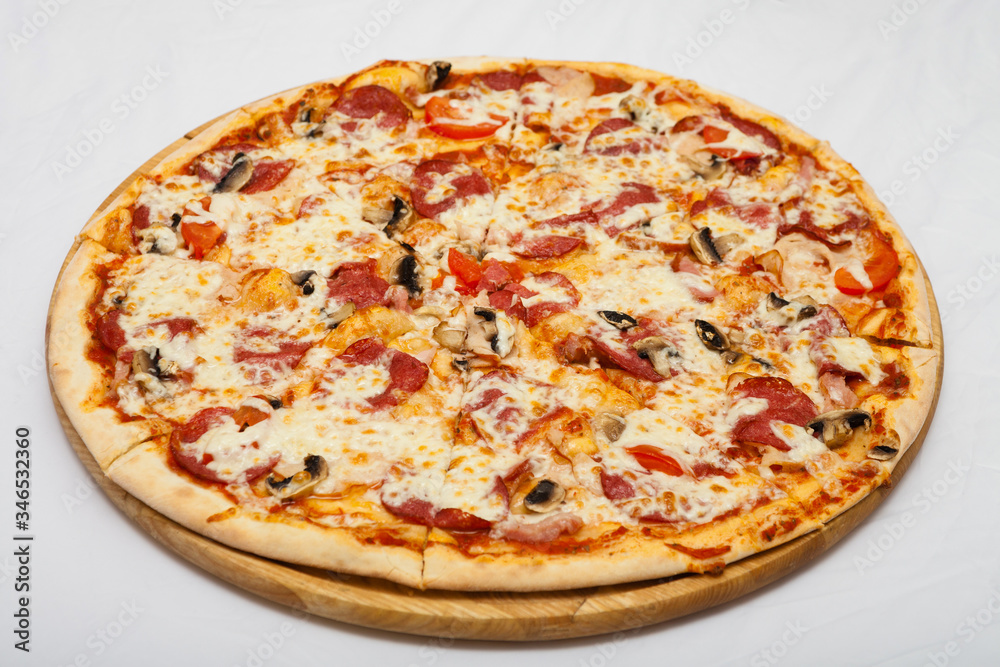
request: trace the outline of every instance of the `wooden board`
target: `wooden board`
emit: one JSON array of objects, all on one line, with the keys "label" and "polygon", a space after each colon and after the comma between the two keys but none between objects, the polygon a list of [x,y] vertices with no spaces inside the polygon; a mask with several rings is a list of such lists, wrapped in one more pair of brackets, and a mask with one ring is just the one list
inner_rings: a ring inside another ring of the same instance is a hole
[{"label": "wooden board", "polygon": [[[145,505],[105,476],[52,393],[59,419],[74,451],[112,502],[155,539],[196,566],[236,586],[267,599],[315,615],[356,625],[411,634],[466,639],[521,641],[573,638],[620,631],[670,620],[726,603],[767,585],[801,567],[831,547],[865,519],[881,503],[904,474],[924,440],[938,402],[944,361],[942,327],[931,284],[925,280],[933,318],[933,342],[939,360],[932,404],[919,435],[896,466],[890,480],[846,512],[815,531],[786,544],[727,566],[720,575],[682,575],[665,579],[575,590],[535,593],[476,593],[413,589],[383,580],[347,575],[273,561],[235,550],[188,530]],[[129,176],[97,209],[99,213],[131,183],[214,122],[212,121],[172,143]],[[66,257],[67,263],[76,251],[78,240]]]}]

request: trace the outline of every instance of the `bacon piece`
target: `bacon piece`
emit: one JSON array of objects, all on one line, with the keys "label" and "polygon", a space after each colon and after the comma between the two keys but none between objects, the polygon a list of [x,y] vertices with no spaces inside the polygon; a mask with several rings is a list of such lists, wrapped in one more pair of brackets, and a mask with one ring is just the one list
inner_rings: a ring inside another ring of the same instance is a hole
[{"label": "bacon piece", "polygon": [[[433,218],[455,205],[458,200],[464,200],[477,195],[491,195],[492,190],[485,176],[477,169],[458,163],[445,160],[435,159],[421,163],[414,171],[411,191],[412,203],[417,212],[424,217]],[[427,198],[429,193],[442,176],[455,191],[445,197],[432,201]],[[465,172],[453,177],[447,176],[457,170]]]},{"label": "bacon piece", "polygon": [[824,412],[839,409],[850,409],[856,407],[859,402],[857,395],[853,392],[847,384],[844,374],[837,372],[826,372],[819,375],[819,383],[821,391],[828,400],[828,405],[824,406]]},{"label": "bacon piece", "polygon": [[659,382],[664,379],[653,368],[649,361],[641,358],[635,350],[630,347],[623,349],[618,349],[594,336],[581,336],[572,332],[561,343],[556,346],[556,351],[569,363],[588,363],[595,358],[603,366],[611,366],[628,372],[641,379],[653,382]]},{"label": "bacon piece", "polygon": [[563,534],[573,534],[579,531],[585,523],[578,515],[567,513],[559,513],[548,517],[539,522],[530,524],[508,522],[498,526],[500,535],[506,539],[529,544],[534,544],[551,542]]},{"label": "bacon piece", "polygon": [[333,276],[327,281],[328,291],[328,298],[335,299],[343,303],[352,301],[358,310],[374,305],[388,305],[387,291],[391,285],[376,275],[377,262],[373,259],[369,258],[359,262],[347,262],[340,265],[334,272]]},{"label": "bacon piece", "polygon": [[843,337],[850,336],[850,332],[844,319],[834,307],[829,305],[824,305],[819,308],[816,316],[808,319],[799,330],[804,331],[814,331],[820,334],[824,337]]},{"label": "bacon piece", "polygon": [[759,398],[768,401],[768,407],[756,414],[742,416],[733,427],[732,438],[734,442],[749,442],[772,446],[782,451],[788,451],[790,447],[772,432],[771,423],[777,421],[804,427],[806,423],[818,414],[817,408],[808,396],[796,388],[788,381],[782,378],[764,376],[745,379],[732,392],[733,401],[745,398]]},{"label": "bacon piece", "polygon": [[244,194],[251,194],[270,191],[285,179],[295,164],[294,160],[277,160],[263,159],[253,163],[253,171],[249,180],[239,191]]},{"label": "bacon piece", "polygon": [[[375,85],[366,85],[347,91],[331,105],[333,109],[350,117],[360,119],[370,119],[378,116],[377,127],[384,129],[391,129],[405,123],[411,116],[410,111],[395,93],[381,86]],[[350,131],[355,128],[356,124],[345,123],[344,127]]]}]

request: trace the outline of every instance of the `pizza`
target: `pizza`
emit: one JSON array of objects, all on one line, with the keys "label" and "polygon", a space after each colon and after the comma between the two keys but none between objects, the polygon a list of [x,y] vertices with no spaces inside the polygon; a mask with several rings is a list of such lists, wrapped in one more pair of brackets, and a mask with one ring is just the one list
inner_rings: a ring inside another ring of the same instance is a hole
[{"label": "pizza", "polygon": [[49,372],[55,396],[106,477],[149,506],[200,535],[263,557],[425,588],[520,591],[568,589],[713,571],[822,527],[887,481],[932,408],[938,365],[926,279],[910,243],[858,173],[824,144],[760,108],[685,80],[621,64],[468,58],[448,61],[384,61],[349,76],[304,86],[238,109],[181,142],[132,180],[80,233],[54,291],[48,337]]}]

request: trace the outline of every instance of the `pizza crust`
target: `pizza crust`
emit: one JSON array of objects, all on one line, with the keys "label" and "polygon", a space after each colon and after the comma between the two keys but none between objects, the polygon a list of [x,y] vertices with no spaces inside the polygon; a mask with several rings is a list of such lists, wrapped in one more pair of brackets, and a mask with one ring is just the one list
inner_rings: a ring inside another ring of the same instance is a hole
[{"label": "pizza crust", "polygon": [[[63,405],[73,425],[110,479],[157,511],[200,534],[233,547],[270,558],[353,574],[378,577],[416,588],[527,591],[554,590],[646,580],[708,570],[788,542],[813,531],[859,502],[875,487],[865,488],[816,515],[799,505],[809,500],[803,496],[769,504],[733,520],[705,526],[673,543],[692,550],[724,545],[730,549],[718,557],[699,560],[671,546],[670,538],[652,539],[632,533],[608,546],[584,554],[548,555],[523,550],[486,553],[470,559],[446,532],[400,523],[409,546],[365,544],[351,529],[325,527],[300,521],[265,520],[249,511],[233,511],[236,505],[217,489],[190,480],[171,467],[165,445],[170,426],[163,422],[122,422],[114,409],[92,405],[93,388],[107,385],[107,377],[96,363],[79,363],[86,358],[90,333],[81,304],[89,303],[99,286],[94,267],[115,257],[106,247],[121,253],[130,221],[126,208],[135,201],[144,183],[171,174],[234,130],[281,109],[313,86],[345,83],[350,75],[294,88],[246,105],[202,129],[162,157],[154,157],[131,184],[87,224],[77,250],[67,264],[53,296],[48,350],[51,381],[58,401]],[[452,59],[453,72],[486,72],[497,68],[570,67],[628,81],[651,80],[728,107],[733,113],[757,123],[815,155],[821,163],[850,179],[865,206],[876,213],[876,223],[904,253],[901,280],[914,301],[905,307],[914,320],[911,342],[929,348],[933,343],[931,308],[922,271],[913,249],[870,187],[829,147],[779,117],[746,101],[662,74],[623,64],[481,57]],[[893,404],[890,415],[903,444],[896,458],[884,464],[887,477],[917,436],[934,403],[939,357],[933,349],[907,348],[900,353],[920,379],[911,397]]]},{"label": "pizza crust", "polygon": [[79,240],[54,290],[50,309],[47,348],[49,376],[55,396],[62,406],[73,427],[87,445],[100,467],[105,469],[122,454],[139,443],[169,430],[169,425],[160,420],[138,421],[122,421],[120,413],[101,399],[110,387],[110,379],[101,366],[87,358],[92,344],[86,306],[101,287],[95,272],[96,267],[116,257],[90,238]]},{"label": "pizza crust", "polygon": [[161,436],[133,449],[116,460],[107,470],[107,476],[119,486],[165,516],[193,531],[231,547],[269,558],[363,576],[377,577],[413,587],[421,587],[422,550],[427,530],[421,526],[402,524],[392,527],[395,538],[406,542],[408,546],[363,542],[364,531],[324,526],[302,520],[269,517],[262,513],[240,508],[218,490],[193,481],[167,465],[167,436]]}]

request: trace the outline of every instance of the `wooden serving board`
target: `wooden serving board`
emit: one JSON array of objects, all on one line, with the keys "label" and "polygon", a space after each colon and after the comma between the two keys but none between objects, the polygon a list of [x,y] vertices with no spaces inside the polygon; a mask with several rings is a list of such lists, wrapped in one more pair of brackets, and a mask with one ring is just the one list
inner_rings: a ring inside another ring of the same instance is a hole
[{"label": "wooden serving board", "polygon": [[[838,542],[875,510],[899,481],[922,444],[934,414],[940,391],[944,359],[941,321],[931,284],[925,279],[932,315],[934,349],[939,353],[934,396],[921,431],[896,466],[889,482],[819,529],[783,545],[726,566],[722,574],[681,575],[664,579],[574,590],[534,593],[485,593],[414,589],[384,580],[348,575],[273,561],[228,547],[191,531],[145,505],[106,477],[73,427],[53,391],[52,396],[61,423],[74,451],[112,502],[155,539],[195,565],[236,586],[267,599],[315,615],[355,625],[410,634],[467,639],[518,641],[561,639],[621,631],[670,620],[734,600],[797,570]],[[128,177],[96,210],[100,212],[138,177],[214,123],[214,119],[172,143]],[[69,252],[63,267],[75,253],[79,240]]]}]

